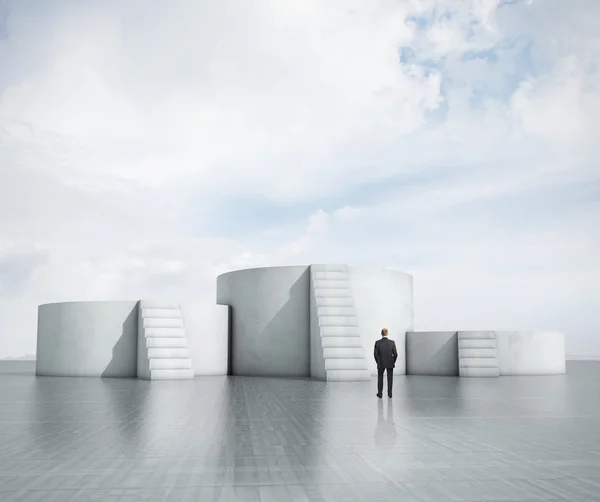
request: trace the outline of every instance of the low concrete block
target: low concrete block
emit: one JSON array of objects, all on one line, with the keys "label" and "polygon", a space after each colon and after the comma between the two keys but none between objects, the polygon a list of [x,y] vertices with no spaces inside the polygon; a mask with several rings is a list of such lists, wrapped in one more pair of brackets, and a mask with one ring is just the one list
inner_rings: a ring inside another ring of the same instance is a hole
[{"label": "low concrete block", "polygon": [[406,354],[407,374],[412,375],[455,376],[459,376],[458,353],[458,337],[456,331],[429,331],[427,332],[407,332],[406,339]]}]

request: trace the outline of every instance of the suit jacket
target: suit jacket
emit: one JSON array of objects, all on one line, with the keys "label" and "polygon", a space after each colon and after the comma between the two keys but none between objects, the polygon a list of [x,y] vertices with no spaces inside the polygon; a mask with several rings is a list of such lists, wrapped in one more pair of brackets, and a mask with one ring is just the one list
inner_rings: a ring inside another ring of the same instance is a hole
[{"label": "suit jacket", "polygon": [[375,342],[374,351],[374,357],[378,368],[395,368],[395,363],[398,357],[395,342],[383,336],[381,339]]}]

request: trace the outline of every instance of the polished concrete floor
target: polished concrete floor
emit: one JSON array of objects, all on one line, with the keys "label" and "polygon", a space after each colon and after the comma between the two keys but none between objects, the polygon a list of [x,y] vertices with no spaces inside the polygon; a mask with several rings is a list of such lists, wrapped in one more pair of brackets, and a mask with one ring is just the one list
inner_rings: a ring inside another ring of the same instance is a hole
[{"label": "polished concrete floor", "polygon": [[573,501],[600,500],[600,362],[571,362],[566,376],[470,379],[396,376],[393,399],[377,400],[375,383],[324,383],[305,380],[232,377],[211,377],[182,382],[154,382],[108,379],[34,378],[31,363],[0,363],[0,502],[139,501],[333,501],[337,502],[414,501]]}]

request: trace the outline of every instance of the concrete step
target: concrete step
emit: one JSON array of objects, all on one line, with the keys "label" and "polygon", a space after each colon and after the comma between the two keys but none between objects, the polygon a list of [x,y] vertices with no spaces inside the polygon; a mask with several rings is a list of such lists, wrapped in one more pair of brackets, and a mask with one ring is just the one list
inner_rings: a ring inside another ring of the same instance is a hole
[{"label": "concrete step", "polygon": [[467,332],[459,331],[457,332],[459,340],[476,339],[496,339],[496,334],[492,331],[481,331]]},{"label": "concrete step", "polygon": [[184,326],[182,318],[143,318],[143,327],[146,328],[183,328]]},{"label": "concrete step", "polygon": [[319,316],[318,318],[319,326],[323,327],[334,326],[358,326],[358,320],[356,316]]},{"label": "concrete step", "polygon": [[310,264],[311,272],[348,272],[348,268],[347,265],[341,264]]},{"label": "concrete step", "polygon": [[313,271],[312,276],[314,280],[334,280],[349,281],[349,276],[350,276],[348,271]]},{"label": "concrete step", "polygon": [[363,381],[367,382],[371,381],[371,376],[368,370],[326,370],[326,375],[327,381],[351,382],[356,381]]},{"label": "concrete step", "polygon": [[364,370],[368,369],[367,363],[364,358],[343,359],[341,358],[335,358],[331,359],[325,359],[325,370]]},{"label": "concrete step", "polygon": [[365,351],[363,347],[333,347],[323,348],[323,357],[326,359],[333,359],[337,358],[342,359],[346,359],[365,358]]},{"label": "concrete step", "polygon": [[337,336],[348,337],[350,336],[355,337],[360,337],[360,327],[356,326],[320,326],[320,333],[321,337],[333,337]]},{"label": "concrete step", "polygon": [[354,307],[354,298],[351,296],[347,297],[315,297],[317,308],[345,307]]},{"label": "concrete step", "polygon": [[157,327],[153,328],[144,328],[144,333],[146,338],[152,338],[156,337],[163,338],[185,338],[185,328]]},{"label": "concrete step", "polygon": [[150,371],[151,376],[151,380],[189,380],[194,379],[194,372],[191,368],[189,369],[158,369]]},{"label": "concrete step", "polygon": [[146,338],[146,346],[148,349],[153,348],[187,348],[187,338],[165,338],[153,337],[151,338]]},{"label": "concrete step", "polygon": [[172,309],[146,308],[142,308],[142,318],[182,318],[182,313],[180,309]]},{"label": "concrete step", "polygon": [[497,348],[460,348],[459,351],[459,358],[497,358]]},{"label": "concrete step", "polygon": [[458,339],[458,346],[459,350],[462,349],[496,349],[496,341],[493,339],[468,339],[462,340]]},{"label": "concrete step", "polygon": [[316,298],[352,298],[352,292],[348,289],[333,289],[329,288],[325,289],[321,288],[314,288],[314,294]]},{"label": "concrete step", "polygon": [[164,300],[158,300],[144,299],[140,301],[140,305],[142,309],[180,309],[180,304],[177,302],[168,301]]},{"label": "concrete step", "polygon": [[190,358],[156,358],[149,360],[151,370],[168,369],[192,369]]},{"label": "concrete step", "polygon": [[350,282],[347,280],[321,280],[317,279],[313,281],[313,288],[318,289],[346,289],[350,290]]},{"label": "concrete step", "polygon": [[461,357],[459,360],[459,367],[464,368],[498,368],[497,358],[469,358]]},{"label": "concrete step", "polygon": [[321,346],[323,349],[328,348],[363,348],[362,345],[361,338],[358,336],[351,337],[345,336],[323,336],[321,339]]},{"label": "concrete step", "polygon": [[463,368],[459,368],[459,373],[460,377],[499,377],[499,372],[498,368],[484,368],[467,367]]},{"label": "concrete step", "polygon": [[188,348],[157,347],[151,347],[147,348],[148,354],[148,358],[152,360],[159,359],[190,359],[190,353]]},{"label": "concrete step", "polygon": [[356,308],[353,306],[328,306],[324,307],[317,307],[317,314],[319,317],[332,316],[343,316],[356,317]]}]

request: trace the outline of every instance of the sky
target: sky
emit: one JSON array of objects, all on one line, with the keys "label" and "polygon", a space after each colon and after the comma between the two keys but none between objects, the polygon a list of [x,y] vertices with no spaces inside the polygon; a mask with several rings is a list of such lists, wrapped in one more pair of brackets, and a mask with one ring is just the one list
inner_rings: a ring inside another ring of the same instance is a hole
[{"label": "sky", "polygon": [[37,305],[49,302],[163,297],[215,303],[216,275],[231,269],[292,264],[331,263],[398,269],[414,276],[415,326],[416,330],[531,329],[564,331],[569,354],[600,355],[600,7],[598,0],[314,0],[198,1],[108,0],[86,1],[0,0],[0,358],[36,353]]}]

